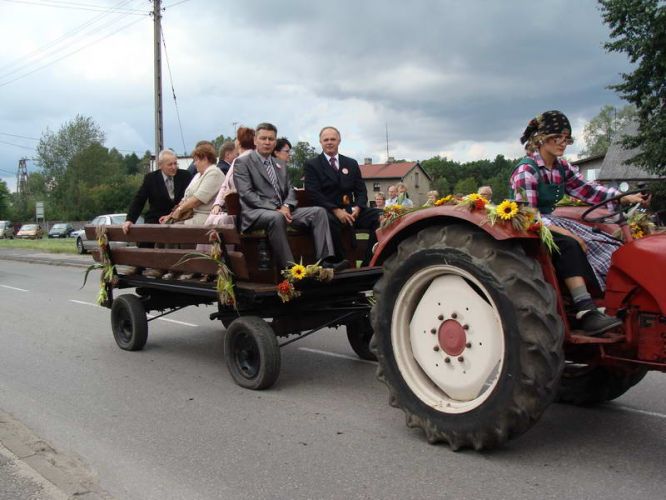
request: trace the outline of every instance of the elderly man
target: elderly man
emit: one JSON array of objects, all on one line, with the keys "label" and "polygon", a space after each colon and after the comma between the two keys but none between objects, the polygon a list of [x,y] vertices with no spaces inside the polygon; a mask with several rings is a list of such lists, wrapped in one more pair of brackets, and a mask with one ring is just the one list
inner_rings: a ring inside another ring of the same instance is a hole
[{"label": "elderly man", "polygon": [[396,185],[392,185],[390,186],[389,186],[387,191],[388,195],[388,199],[387,197],[385,204],[385,207],[389,207],[398,203],[398,193]]},{"label": "elderly man", "polygon": [[482,196],[487,200],[492,202],[492,198],[493,192],[491,186],[485,185],[478,188],[478,194]]},{"label": "elderly man", "polygon": [[357,160],[338,154],[341,136],[336,127],[326,126],[320,132],[319,137],[323,152],[317,157],[306,162],[304,168],[305,188],[314,204],[326,209],[331,229],[336,258],[345,259],[341,236],[342,226],[349,226],[353,228],[368,229],[370,233],[366,255],[364,256],[363,265],[368,265],[372,256],[372,248],[376,240],[375,230],[379,227],[379,222],[382,210],[368,207],[367,190]]},{"label": "elderly man", "polygon": [[[167,149],[160,152],[158,156],[158,169],[145,175],[142,184],[133,199],[128,210],[127,217],[122,227],[124,233],[128,233],[137,220],[144,208],[146,201],[150,204],[145,217],[145,223],[158,224],[161,216],[169,214],[182,199],[186,188],[191,180],[190,174],[185,170],[179,170],[176,155],[172,150]],[[157,277],[158,270],[149,270],[151,276]],[[136,269],[129,269],[134,273],[139,271]],[[140,246],[153,246],[150,244],[144,244]]]},{"label": "elderly man", "polygon": [[314,239],[316,258],[321,261],[323,266],[339,270],[345,268],[345,263],[332,263],[331,258],[334,254],[328,220],[325,211],[319,207],[310,207],[296,208],[297,203],[293,187],[289,179],[286,165],[279,159],[272,156],[277,140],[277,128],[269,123],[262,123],[257,126],[254,141],[257,149],[246,155],[239,156],[234,163],[233,175],[241,206],[241,231],[260,229],[266,230],[277,266],[282,269],[296,262],[289,246],[287,235],[287,226],[307,228],[312,231]]}]

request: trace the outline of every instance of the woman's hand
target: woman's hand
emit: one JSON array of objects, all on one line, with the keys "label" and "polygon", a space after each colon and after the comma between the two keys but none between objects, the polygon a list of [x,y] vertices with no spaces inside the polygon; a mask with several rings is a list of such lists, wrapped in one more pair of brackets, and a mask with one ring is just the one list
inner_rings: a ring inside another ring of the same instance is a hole
[{"label": "woman's hand", "polygon": [[222,210],[220,205],[214,205],[212,208],[210,213],[214,215],[215,215],[219,214]]},{"label": "woman's hand", "polygon": [[620,201],[623,204],[635,204],[637,203],[646,206],[650,201],[651,196],[645,196],[639,193],[628,195],[621,198]]}]

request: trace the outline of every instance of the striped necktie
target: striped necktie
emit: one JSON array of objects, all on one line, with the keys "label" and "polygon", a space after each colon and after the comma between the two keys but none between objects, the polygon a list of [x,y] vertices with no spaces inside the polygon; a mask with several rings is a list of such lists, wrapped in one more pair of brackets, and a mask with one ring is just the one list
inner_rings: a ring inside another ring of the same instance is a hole
[{"label": "striped necktie", "polygon": [[166,182],[166,186],[168,191],[169,197],[173,200],[175,196],[173,179],[171,176],[167,176]]},{"label": "striped necktie", "polygon": [[277,179],[276,174],[271,161],[268,159],[264,161],[264,165],[269,178],[272,184],[280,202],[282,205],[282,197],[280,192],[279,185]]}]

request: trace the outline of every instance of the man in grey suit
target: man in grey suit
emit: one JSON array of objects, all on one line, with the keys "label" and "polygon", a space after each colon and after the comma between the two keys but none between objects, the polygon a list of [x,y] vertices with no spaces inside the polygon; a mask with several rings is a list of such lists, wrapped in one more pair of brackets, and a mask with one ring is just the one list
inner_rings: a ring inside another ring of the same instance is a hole
[{"label": "man in grey suit", "polygon": [[282,270],[295,261],[288,243],[287,226],[307,228],[312,231],[317,259],[321,261],[323,266],[339,270],[349,265],[345,262],[334,264],[330,262],[334,252],[326,211],[321,207],[306,207],[296,208],[297,200],[287,172],[287,166],[280,160],[271,156],[276,144],[277,130],[275,126],[269,123],[261,123],[256,127],[255,140],[256,149],[249,154],[237,158],[234,167],[233,175],[241,206],[241,231],[264,229],[267,233],[276,263]]}]

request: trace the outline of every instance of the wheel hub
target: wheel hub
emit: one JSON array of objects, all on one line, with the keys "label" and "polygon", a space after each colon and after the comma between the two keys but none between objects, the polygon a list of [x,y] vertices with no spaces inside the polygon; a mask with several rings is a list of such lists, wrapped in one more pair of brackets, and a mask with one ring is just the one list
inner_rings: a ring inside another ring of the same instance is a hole
[{"label": "wheel hub", "polygon": [[457,321],[453,319],[447,319],[440,324],[438,332],[438,340],[440,348],[449,356],[458,356],[464,352],[467,341],[467,337],[463,326]]}]

